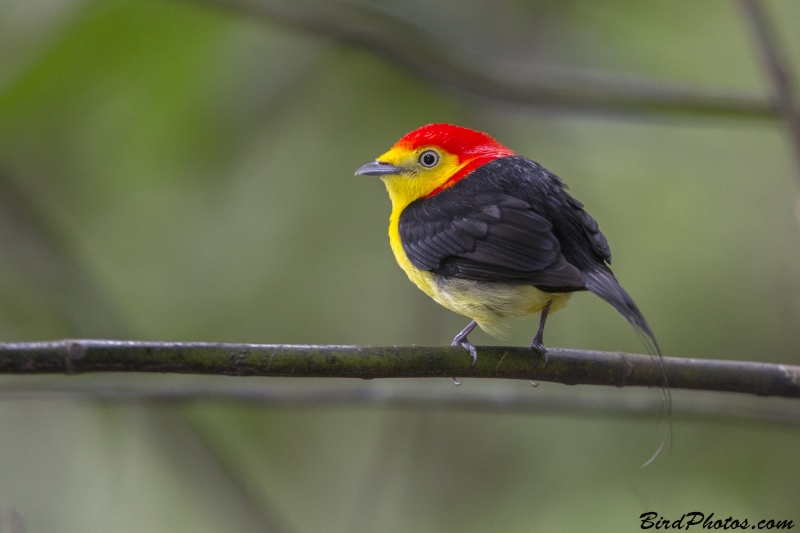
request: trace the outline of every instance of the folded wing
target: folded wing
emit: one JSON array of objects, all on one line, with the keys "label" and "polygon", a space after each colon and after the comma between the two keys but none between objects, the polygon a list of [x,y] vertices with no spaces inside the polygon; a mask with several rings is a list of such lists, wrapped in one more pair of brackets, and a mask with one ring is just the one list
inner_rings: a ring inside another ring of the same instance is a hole
[{"label": "folded wing", "polygon": [[583,289],[585,283],[581,272],[563,258],[561,248],[550,221],[534,211],[530,203],[510,195],[498,192],[491,192],[469,196],[469,202],[462,202],[445,191],[439,195],[418,200],[407,207],[401,215],[399,225],[401,241],[410,261],[418,268],[446,276],[473,280],[527,283],[554,292],[567,292]]}]

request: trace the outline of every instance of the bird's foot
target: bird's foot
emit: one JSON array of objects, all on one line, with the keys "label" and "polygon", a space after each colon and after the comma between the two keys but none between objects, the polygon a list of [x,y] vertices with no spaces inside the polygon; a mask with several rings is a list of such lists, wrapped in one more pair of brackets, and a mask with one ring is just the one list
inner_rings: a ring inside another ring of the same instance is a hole
[{"label": "bird's foot", "polygon": [[553,301],[551,298],[542,310],[541,312],[539,328],[531,343],[531,348],[539,352],[543,356],[545,366],[548,362],[547,351],[543,344],[543,335],[544,327]]},{"label": "bird's foot", "polygon": [[548,361],[547,350],[544,346],[541,340],[538,336],[532,340],[531,348],[539,352],[542,356],[544,360],[544,365],[546,365]]},{"label": "bird's foot", "polygon": [[465,338],[464,340],[454,340],[451,346],[460,346],[468,350],[473,359],[471,367],[474,367],[477,361],[478,354],[475,346],[471,343]]},{"label": "bird's foot", "polygon": [[471,367],[474,367],[477,361],[477,351],[473,344],[469,342],[468,337],[469,333],[477,326],[477,322],[473,320],[456,336],[451,344],[453,346],[460,346],[468,350],[473,359]]}]

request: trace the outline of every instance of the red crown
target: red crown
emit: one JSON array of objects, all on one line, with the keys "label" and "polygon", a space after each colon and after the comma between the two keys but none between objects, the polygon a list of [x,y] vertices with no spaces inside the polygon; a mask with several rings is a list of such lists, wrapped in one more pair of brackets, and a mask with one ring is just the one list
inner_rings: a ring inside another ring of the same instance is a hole
[{"label": "red crown", "polygon": [[399,140],[395,146],[406,148],[412,150],[426,146],[436,146],[452,154],[459,156],[460,160],[472,158],[478,156],[491,156],[500,157],[514,155],[513,151],[507,148],[485,133],[451,124],[428,124],[409,133]]}]

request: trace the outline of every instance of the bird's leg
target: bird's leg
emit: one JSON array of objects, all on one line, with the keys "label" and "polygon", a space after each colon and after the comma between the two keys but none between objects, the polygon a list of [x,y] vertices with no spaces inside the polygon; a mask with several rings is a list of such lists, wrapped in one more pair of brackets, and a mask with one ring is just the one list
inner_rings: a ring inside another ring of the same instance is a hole
[{"label": "bird's leg", "polygon": [[469,351],[473,359],[472,366],[474,366],[477,360],[477,350],[468,340],[468,336],[477,325],[477,321],[473,320],[455,337],[451,345],[454,346],[460,346]]},{"label": "bird's leg", "polygon": [[553,300],[551,298],[541,311],[540,322],[538,331],[531,344],[531,348],[532,348],[540,352],[544,359],[546,365],[547,362],[547,356],[546,349],[543,344],[543,333],[547,317]]}]

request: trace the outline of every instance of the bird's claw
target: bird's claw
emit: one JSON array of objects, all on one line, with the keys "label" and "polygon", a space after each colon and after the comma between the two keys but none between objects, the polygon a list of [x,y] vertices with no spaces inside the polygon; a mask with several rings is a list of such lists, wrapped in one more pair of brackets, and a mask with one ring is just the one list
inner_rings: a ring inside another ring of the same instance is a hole
[{"label": "bird's claw", "polygon": [[471,367],[474,368],[478,357],[477,350],[474,345],[467,341],[463,341],[452,344],[462,347],[469,351],[469,352],[472,357],[472,362]]},{"label": "bird's claw", "polygon": [[531,344],[531,348],[539,352],[542,356],[544,360],[544,365],[546,365],[548,361],[547,350],[541,342],[537,342],[535,338]]},{"label": "bird's claw", "polygon": [[[472,344],[467,341],[463,341],[459,342],[454,341],[451,346],[461,346],[469,351],[473,359],[471,367],[475,366],[477,359],[477,352],[476,348]],[[458,386],[462,384],[462,382],[460,382],[454,377],[452,378],[454,385]]]},{"label": "bird's claw", "polygon": [[473,320],[456,336],[451,344],[453,346],[460,346],[469,351],[469,352],[473,359],[471,367],[475,366],[477,359],[477,350],[467,338],[470,332],[477,326],[477,322]]},{"label": "bird's claw", "polygon": [[[471,367],[474,367],[477,361],[477,349],[468,341],[467,337],[472,330],[477,326],[477,322],[473,320],[456,336],[450,346],[458,346],[462,347],[468,351],[472,357],[472,363]],[[453,381],[455,385],[461,385],[454,376]]]},{"label": "bird's claw", "polygon": [[542,356],[544,360],[543,366],[546,366],[548,360],[547,351],[543,344],[543,334],[546,320],[554,299],[550,299],[541,311],[540,322],[537,333],[531,343],[531,348],[539,352]]}]

